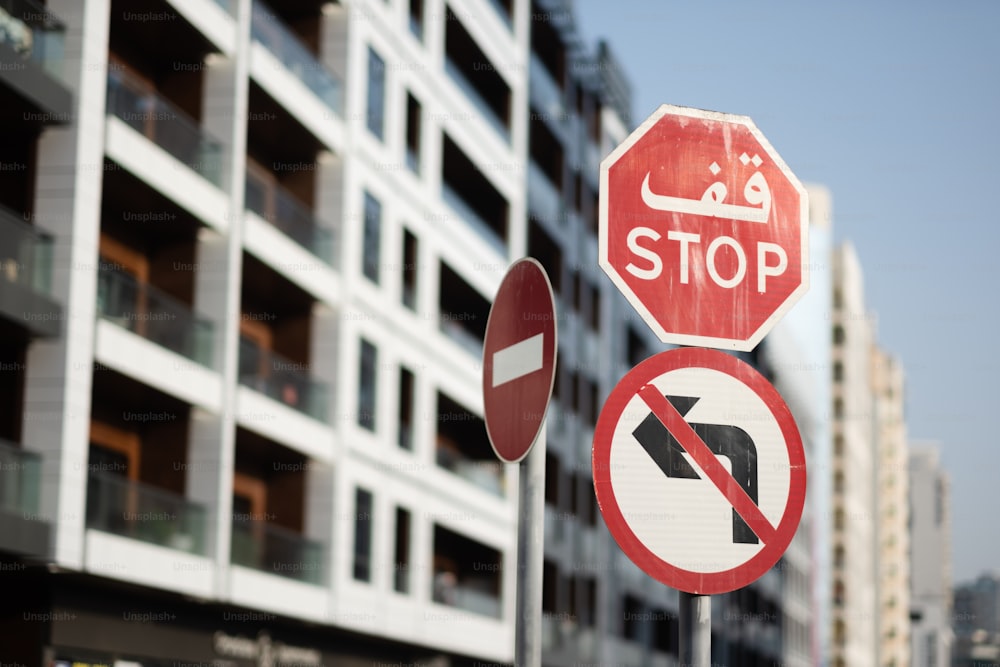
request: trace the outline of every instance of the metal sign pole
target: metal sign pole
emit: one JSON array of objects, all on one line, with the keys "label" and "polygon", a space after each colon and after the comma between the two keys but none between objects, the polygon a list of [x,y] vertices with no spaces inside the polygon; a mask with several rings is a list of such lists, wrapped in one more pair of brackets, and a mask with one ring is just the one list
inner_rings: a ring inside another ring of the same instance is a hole
[{"label": "metal sign pole", "polygon": [[541,667],[541,618],[543,579],[544,531],[545,426],[544,421],[537,440],[526,457],[518,463],[519,483],[517,561],[515,627],[515,655],[514,664],[520,667]]},{"label": "metal sign pole", "polygon": [[680,591],[679,596],[679,651],[680,665],[687,667],[710,667],[711,661],[711,598],[707,595],[696,595]]}]

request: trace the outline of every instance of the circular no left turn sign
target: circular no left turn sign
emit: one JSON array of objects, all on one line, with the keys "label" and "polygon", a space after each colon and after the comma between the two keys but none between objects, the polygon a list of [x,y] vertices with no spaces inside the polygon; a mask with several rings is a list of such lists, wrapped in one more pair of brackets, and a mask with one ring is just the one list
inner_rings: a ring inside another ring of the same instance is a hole
[{"label": "circular no left turn sign", "polygon": [[681,348],[654,355],[631,370],[611,392],[598,421],[594,437],[593,462],[595,492],[604,521],[621,548],[645,572],[668,586],[694,594],[724,593],[748,585],[772,567],[786,550],[799,524],[805,499],[806,467],[801,438],[789,408],[773,386],[750,365],[724,352],[700,348]]}]

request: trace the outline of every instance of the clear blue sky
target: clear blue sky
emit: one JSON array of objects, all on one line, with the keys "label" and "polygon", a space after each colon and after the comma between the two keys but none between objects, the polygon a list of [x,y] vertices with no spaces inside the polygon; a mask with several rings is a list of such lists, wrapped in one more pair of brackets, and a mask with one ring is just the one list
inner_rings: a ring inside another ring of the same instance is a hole
[{"label": "clear blue sky", "polygon": [[868,306],[877,316],[879,344],[902,361],[907,375],[907,423],[911,441],[937,441],[952,482],[953,576],[956,583],[972,579],[985,569],[1000,569],[1000,362],[996,347],[1000,324],[1000,5],[986,0],[843,2],[700,2],[575,0],[578,27],[589,45],[604,36],[628,73],[634,89],[633,122],[638,124],[663,102],[750,116],[801,181],[826,185],[832,193],[835,239],[854,243],[863,265]]}]

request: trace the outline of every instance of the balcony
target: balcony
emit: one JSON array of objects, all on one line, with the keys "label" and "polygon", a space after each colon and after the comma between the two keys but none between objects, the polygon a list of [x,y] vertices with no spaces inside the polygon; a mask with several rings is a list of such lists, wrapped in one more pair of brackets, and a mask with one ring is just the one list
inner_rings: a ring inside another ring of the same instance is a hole
[{"label": "balcony", "polygon": [[299,245],[333,267],[335,256],[333,231],[317,220],[311,211],[294,198],[289,192],[272,180],[261,174],[248,170],[246,176],[246,208],[261,217]]},{"label": "balcony", "polygon": [[339,79],[322,64],[303,44],[290,28],[286,26],[279,16],[265,4],[256,0],[253,3],[251,23],[251,36],[277,58],[292,75],[297,78],[329,108],[338,114],[342,114],[342,85]]},{"label": "balcony", "polygon": [[294,409],[320,421],[326,422],[330,395],[328,385],[311,377],[307,364],[291,361],[274,352],[261,347],[248,338],[241,337],[239,352],[239,382],[244,385]]},{"label": "balcony", "polygon": [[320,585],[324,583],[323,568],[325,561],[325,549],[321,543],[276,525],[235,516],[232,526],[231,559],[234,564],[282,576],[306,583]]},{"label": "balcony", "polygon": [[33,452],[26,451],[0,438],[0,479],[4,480],[0,488],[0,512],[30,516],[37,516],[39,507],[41,456]]},{"label": "balcony", "polygon": [[13,211],[0,207],[0,315],[23,326],[32,334],[43,337],[57,336],[60,331],[61,307],[50,298],[53,263],[53,240],[51,236],[26,223]]},{"label": "balcony", "polygon": [[497,133],[505,143],[510,143],[510,131],[504,122],[482,96],[474,85],[470,83],[459,67],[451,58],[446,56],[445,61],[445,71],[479,113]]},{"label": "balcony", "polygon": [[43,6],[32,0],[3,0],[0,4],[0,43],[15,53],[20,59],[34,63],[54,78],[61,80],[65,30],[64,24]]},{"label": "balcony", "polygon": [[528,159],[528,209],[537,218],[561,225],[567,220],[565,207],[562,196],[548,176],[534,160]]},{"label": "balcony", "polygon": [[27,451],[0,438],[0,551],[11,551],[34,556],[47,556],[50,550],[52,532],[50,524],[39,517],[39,509],[42,457],[36,453]]},{"label": "balcony", "polygon": [[497,460],[476,459],[468,457],[451,447],[442,447],[439,442],[436,452],[436,464],[495,496],[503,496],[503,469],[501,463]]},{"label": "balcony", "polygon": [[178,301],[149,284],[139,282],[129,275],[101,261],[98,272],[98,283],[97,308],[99,316],[158,345],[207,367],[212,368],[212,347],[214,336],[213,322],[198,316],[185,304]]},{"label": "balcony", "polygon": [[70,122],[73,111],[73,98],[63,79],[65,26],[55,15],[33,0],[1,0],[0,5],[0,84],[17,94],[4,96],[4,104],[0,106],[0,118],[32,127],[64,124]]},{"label": "balcony", "polygon": [[568,116],[565,103],[565,94],[561,88],[556,82],[538,55],[532,52],[530,57],[529,68],[529,100],[553,126],[559,126]]},{"label": "balcony", "polygon": [[202,129],[195,120],[150,89],[145,88],[122,71],[111,70],[108,76],[107,113],[118,118],[217,187],[221,185],[222,145]]},{"label": "balcony", "polygon": [[441,186],[441,195],[446,204],[464,221],[494,250],[505,258],[507,254],[506,242],[465,200],[461,195],[446,182],[442,181]]},{"label": "balcony", "polygon": [[206,508],[174,493],[106,472],[92,471],[89,475],[87,499],[87,527],[93,529],[202,556],[206,555]]}]

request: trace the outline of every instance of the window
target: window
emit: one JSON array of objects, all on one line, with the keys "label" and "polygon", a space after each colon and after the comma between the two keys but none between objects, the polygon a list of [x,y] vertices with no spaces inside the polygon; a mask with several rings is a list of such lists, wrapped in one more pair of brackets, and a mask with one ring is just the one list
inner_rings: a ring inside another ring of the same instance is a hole
[{"label": "window", "polygon": [[414,391],[414,374],[405,367],[400,367],[399,386],[398,444],[401,449],[412,450],[413,446],[413,413]]},{"label": "window", "polygon": [[403,250],[401,278],[402,282],[402,304],[412,310],[416,310],[417,294],[417,272],[418,240],[416,236],[408,230],[403,229]]},{"label": "window", "polygon": [[410,0],[409,7],[409,27],[411,32],[418,40],[422,41],[423,37],[423,24],[424,20],[423,16],[424,8],[424,4],[423,0]]},{"label": "window", "polygon": [[369,46],[368,55],[368,85],[367,108],[367,128],[379,139],[383,139],[384,131],[385,79],[385,61]]},{"label": "window", "polygon": [[406,138],[405,146],[407,167],[415,173],[420,173],[421,122],[421,104],[408,92],[406,111]]},{"label": "window", "polygon": [[368,582],[371,578],[371,563],[372,507],[372,493],[358,486],[355,497],[355,522],[353,576],[356,580]]},{"label": "window", "polygon": [[409,561],[410,541],[410,512],[403,508],[397,506],[396,511],[395,539],[394,588],[399,593],[408,593],[410,581],[409,574],[410,565]]},{"label": "window", "polygon": [[358,407],[358,421],[359,425],[371,431],[375,431],[376,382],[377,347],[365,340],[361,340],[361,345]]},{"label": "window", "polygon": [[381,223],[381,203],[366,191],[364,199],[364,216],[362,268],[364,276],[377,284],[379,284]]}]

